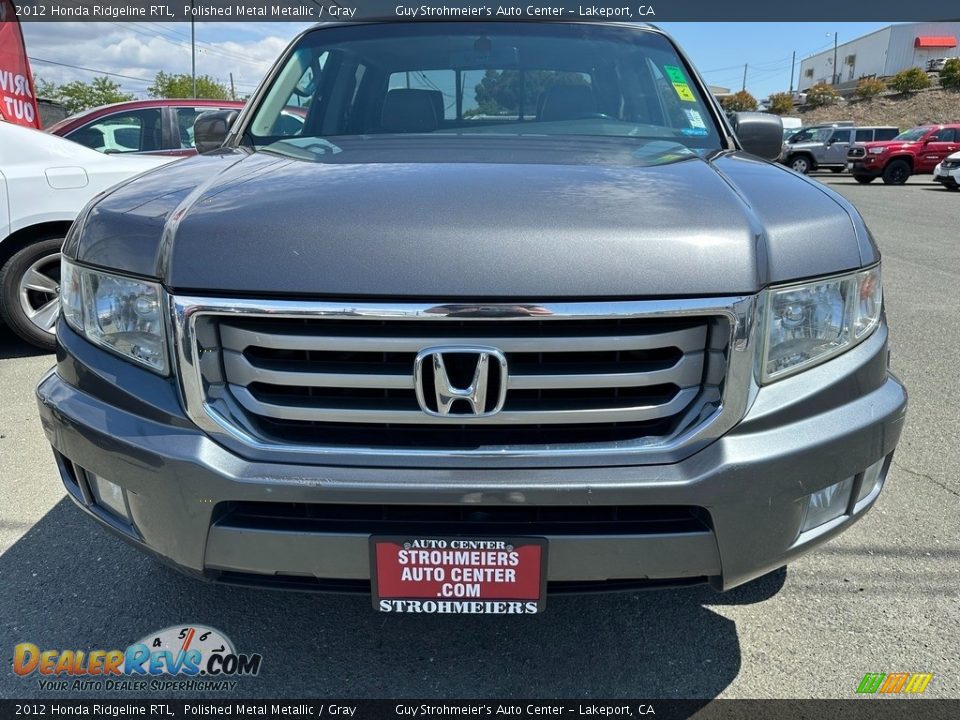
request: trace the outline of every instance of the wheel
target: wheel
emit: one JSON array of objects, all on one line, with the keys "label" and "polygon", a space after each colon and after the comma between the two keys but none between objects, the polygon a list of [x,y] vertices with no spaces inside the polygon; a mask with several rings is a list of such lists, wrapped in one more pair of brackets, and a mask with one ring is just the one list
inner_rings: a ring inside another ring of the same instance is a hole
[{"label": "wheel", "polygon": [[55,346],[55,326],[59,311],[60,275],[60,253],[63,242],[63,237],[53,237],[36,241],[14,254],[0,271],[0,313],[8,326],[20,337],[32,344],[43,349],[52,350]]},{"label": "wheel", "polygon": [[883,182],[888,185],[903,185],[911,175],[911,168],[909,164],[906,160],[898,159],[890,162],[885,168],[882,175]]},{"label": "wheel", "polygon": [[844,168],[840,167],[832,167],[834,168],[830,168],[830,171],[837,174],[843,172]]},{"label": "wheel", "polygon": [[868,184],[872,182],[875,178],[875,176],[861,175],[853,175],[854,179],[861,184]]},{"label": "wheel", "polygon": [[796,172],[803,174],[808,174],[812,168],[811,163],[808,157],[801,155],[796,155],[789,159],[788,166]]}]

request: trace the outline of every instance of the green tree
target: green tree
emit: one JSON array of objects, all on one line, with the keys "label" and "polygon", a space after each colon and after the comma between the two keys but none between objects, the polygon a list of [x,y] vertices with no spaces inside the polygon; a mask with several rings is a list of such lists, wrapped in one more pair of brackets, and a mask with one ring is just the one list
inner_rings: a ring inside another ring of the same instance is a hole
[{"label": "green tree", "polygon": [[464,113],[466,116],[479,115],[516,115],[519,111],[522,86],[524,113],[532,116],[537,110],[537,103],[542,93],[552,84],[587,84],[582,74],[550,71],[526,71],[521,82],[521,73],[514,70],[490,70],[486,71],[483,79],[475,86],[475,96],[477,107]]},{"label": "green tree", "polygon": [[944,67],[940,73],[940,83],[942,87],[950,89],[960,89],[960,59],[956,58],[952,58],[946,62]]},{"label": "green tree", "polygon": [[753,95],[745,90],[742,90],[719,99],[724,110],[728,112],[749,111],[754,111],[757,107],[757,102]]},{"label": "green tree", "polygon": [[63,104],[71,114],[102,105],[133,100],[135,96],[122,92],[119,84],[105,76],[99,76],[89,82],[75,81],[60,85],[38,78],[36,85],[37,96],[52,100]]},{"label": "green tree", "polygon": [[[193,98],[193,84],[191,75],[186,73],[172,74],[161,71],[156,74],[152,85],[148,87],[148,93],[155,98]],[[223,100],[230,99],[228,88],[208,75],[196,76],[196,89],[198,98]]]},{"label": "green tree", "polygon": [[786,115],[793,111],[793,98],[791,93],[786,92],[772,94],[769,99],[769,111],[778,115]]},{"label": "green tree", "polygon": [[861,100],[870,100],[886,91],[887,87],[886,83],[878,78],[861,78],[858,82],[855,92],[856,97]]},{"label": "green tree", "polygon": [[839,95],[833,87],[825,83],[821,82],[813,86],[807,90],[806,99],[806,104],[812,108],[822,107],[834,104],[839,99]]},{"label": "green tree", "polygon": [[894,75],[890,82],[890,87],[898,92],[902,94],[906,94],[919,91],[931,87],[932,83],[925,71],[918,67],[914,67],[900,72]]}]

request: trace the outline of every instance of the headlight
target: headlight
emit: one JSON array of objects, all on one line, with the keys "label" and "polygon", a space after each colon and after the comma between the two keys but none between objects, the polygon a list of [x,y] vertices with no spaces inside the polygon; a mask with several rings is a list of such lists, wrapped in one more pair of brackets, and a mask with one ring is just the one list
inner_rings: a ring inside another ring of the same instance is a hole
[{"label": "headlight", "polygon": [[766,301],[765,321],[766,335],[760,370],[761,381],[766,383],[814,366],[849,349],[867,337],[878,326],[882,305],[882,293],[880,269],[879,265],[868,270],[847,275],[769,290]]},{"label": "headlight", "polygon": [[61,308],[65,321],[74,329],[92,342],[160,374],[167,374],[169,368],[165,332],[164,314],[159,284],[94,270],[79,266],[63,258],[61,274]]},{"label": "headlight", "polygon": [[868,150],[869,154],[878,155],[885,153],[888,149],[885,147],[875,147]]}]

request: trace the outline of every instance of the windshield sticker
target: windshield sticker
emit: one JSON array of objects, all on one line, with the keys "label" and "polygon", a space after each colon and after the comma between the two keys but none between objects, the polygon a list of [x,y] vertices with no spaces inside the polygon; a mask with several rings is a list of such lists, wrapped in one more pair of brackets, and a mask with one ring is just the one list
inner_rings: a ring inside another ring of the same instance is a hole
[{"label": "windshield sticker", "polygon": [[679,67],[671,65],[663,65],[664,69],[678,96],[681,100],[689,102],[696,102],[696,99],[682,71]]},{"label": "windshield sticker", "polygon": [[703,120],[701,115],[698,110],[690,109],[684,109],[683,111],[687,118],[690,128],[695,129],[701,129],[706,130],[707,127]]},{"label": "windshield sticker", "polygon": [[706,128],[681,128],[681,133],[686,136],[707,136],[709,133]]}]

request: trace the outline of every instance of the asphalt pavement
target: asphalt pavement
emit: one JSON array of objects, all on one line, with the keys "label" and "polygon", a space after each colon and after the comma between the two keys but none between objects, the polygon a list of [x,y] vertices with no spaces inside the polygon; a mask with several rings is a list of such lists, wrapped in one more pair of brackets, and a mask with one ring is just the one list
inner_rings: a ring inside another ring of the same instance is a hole
[{"label": "asphalt pavement", "polygon": [[819,176],[860,208],[884,252],[884,287],[892,337],[892,366],[911,392],[907,424],[886,488],[873,512],[846,533],[774,575],[722,596],[707,589],[552,598],[544,615],[533,617],[392,616],[373,613],[368,597],[297,594],[212,586],[179,576],[97,527],[67,501],[38,420],[33,388],[54,358],[32,351],[0,326],[0,668],[0,697],[56,697],[10,671],[14,644],[31,641],[42,648],[123,648],[154,630],[181,623],[203,623],[223,630],[242,652],[263,654],[261,675],[243,680],[238,695],[282,697],[478,697],[851,698],[864,672],[933,672],[926,697],[960,698],[960,312],[960,193],[950,193],[920,177],[904,187],[856,184],[848,175]]}]

